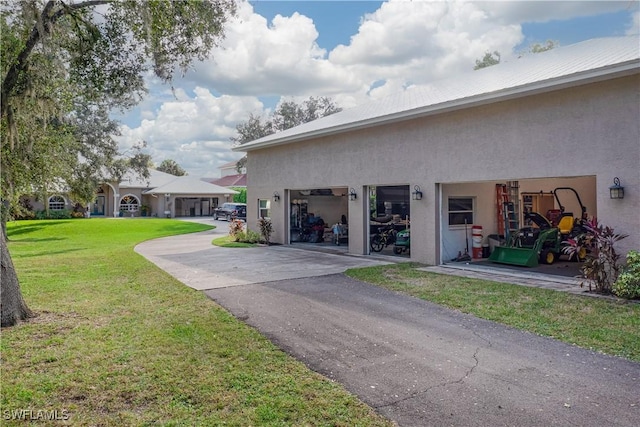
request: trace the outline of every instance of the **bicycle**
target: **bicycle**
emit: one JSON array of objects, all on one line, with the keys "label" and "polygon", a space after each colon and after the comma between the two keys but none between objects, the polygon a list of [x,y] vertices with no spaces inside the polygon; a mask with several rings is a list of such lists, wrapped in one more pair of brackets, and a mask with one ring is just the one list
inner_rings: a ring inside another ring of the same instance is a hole
[{"label": "bicycle", "polygon": [[370,247],[372,251],[377,252],[381,252],[384,247],[395,244],[396,239],[397,235],[397,231],[392,225],[378,228],[378,233],[371,236],[370,241]]}]

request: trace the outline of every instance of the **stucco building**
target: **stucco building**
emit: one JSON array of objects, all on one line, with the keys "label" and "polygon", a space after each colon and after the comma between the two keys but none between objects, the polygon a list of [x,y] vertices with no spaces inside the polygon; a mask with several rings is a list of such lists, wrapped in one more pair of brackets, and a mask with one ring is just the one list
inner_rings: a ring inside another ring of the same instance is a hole
[{"label": "stucco building", "polygon": [[[580,208],[571,192],[562,195],[560,201],[551,193],[558,187],[574,188],[590,216],[630,236],[618,244],[623,252],[640,247],[640,44],[637,36],[596,39],[531,55],[446,80],[438,81],[328,116],[234,148],[248,153],[247,224],[256,230],[259,216],[270,216],[274,227],[273,242],[288,244],[298,240],[300,216],[313,212],[328,224],[347,221],[349,253],[370,254],[369,239],[380,215],[392,215],[411,224],[411,260],[438,265],[454,258],[471,239],[471,225],[482,227],[482,245],[487,245],[488,236],[501,234],[506,216],[500,211],[501,197],[510,198],[516,226],[522,226],[526,209],[547,212],[563,208],[580,216]],[[611,199],[610,190],[616,177],[624,188],[623,199]],[[497,193],[506,189],[508,196]]]}]

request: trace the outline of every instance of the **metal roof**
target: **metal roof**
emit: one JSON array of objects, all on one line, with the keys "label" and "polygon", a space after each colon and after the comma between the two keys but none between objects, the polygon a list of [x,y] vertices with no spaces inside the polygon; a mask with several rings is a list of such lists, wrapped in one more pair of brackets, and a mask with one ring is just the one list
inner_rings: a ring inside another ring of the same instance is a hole
[{"label": "metal roof", "polygon": [[357,106],[235,147],[233,151],[250,151],[276,145],[286,144],[314,138],[463,108],[575,86],[640,72],[640,36],[634,36],[594,39],[536,54],[528,54],[520,58],[451,78],[411,88],[403,92]]},{"label": "metal roof", "polygon": [[180,176],[168,183],[149,190],[144,192],[144,194],[163,194],[186,195],[207,195],[238,194],[238,192],[224,187],[206,182],[197,177],[187,176]]}]

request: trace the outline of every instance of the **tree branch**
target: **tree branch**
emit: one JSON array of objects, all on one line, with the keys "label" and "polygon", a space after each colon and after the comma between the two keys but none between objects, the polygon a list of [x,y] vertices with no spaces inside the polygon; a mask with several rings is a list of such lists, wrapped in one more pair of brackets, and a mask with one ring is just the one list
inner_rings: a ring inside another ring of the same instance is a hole
[{"label": "tree branch", "polygon": [[[113,0],[91,0],[71,5],[66,5],[62,2],[55,0],[49,0],[43,9],[39,19],[32,29],[24,47],[18,55],[15,61],[9,69],[2,82],[0,101],[0,117],[5,117],[8,109],[8,102],[10,95],[18,81],[19,77],[25,70],[27,66],[27,61],[36,45],[46,36],[50,34],[51,27],[62,17],[69,14],[73,11],[105,4],[113,2]],[[58,2],[62,6],[54,10]],[[43,29],[44,34],[41,34],[40,28]]]}]

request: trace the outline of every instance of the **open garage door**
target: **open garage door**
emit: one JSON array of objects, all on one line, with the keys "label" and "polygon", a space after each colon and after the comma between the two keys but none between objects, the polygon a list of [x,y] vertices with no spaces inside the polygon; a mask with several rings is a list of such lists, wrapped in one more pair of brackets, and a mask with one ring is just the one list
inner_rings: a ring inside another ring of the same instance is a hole
[{"label": "open garage door", "polygon": [[[289,190],[289,243],[306,243],[319,245],[326,244],[348,244],[348,204],[347,187],[333,187],[333,188]],[[334,235],[334,229],[341,232]],[[334,227],[337,223],[341,228]]]},{"label": "open garage door", "polygon": [[368,222],[369,236],[369,254],[379,253],[385,255],[410,256],[410,201],[411,197],[409,185],[396,185],[392,186],[369,186],[369,218]]},{"label": "open garage door", "polygon": [[[473,263],[489,263],[488,258],[496,247],[506,243],[513,234],[524,228],[531,229],[531,236],[535,236],[540,226],[534,219],[541,217],[545,228],[547,220],[552,227],[562,228],[561,220],[573,224],[585,217],[597,217],[596,176],[576,177],[493,181],[466,183],[452,183],[442,184],[440,221],[441,239],[440,245],[441,263],[454,263],[458,261]],[[537,267],[539,259],[528,259],[526,264]],[[562,229],[561,240],[569,236],[570,231]],[[507,259],[507,264],[511,261],[517,265],[521,261]],[[572,264],[571,272],[577,270],[576,262]],[[551,271],[560,272],[561,268],[557,265]],[[557,253],[559,260],[564,261],[561,253]],[[511,265],[514,269],[522,266]],[[465,257],[465,251],[469,256]]]}]

